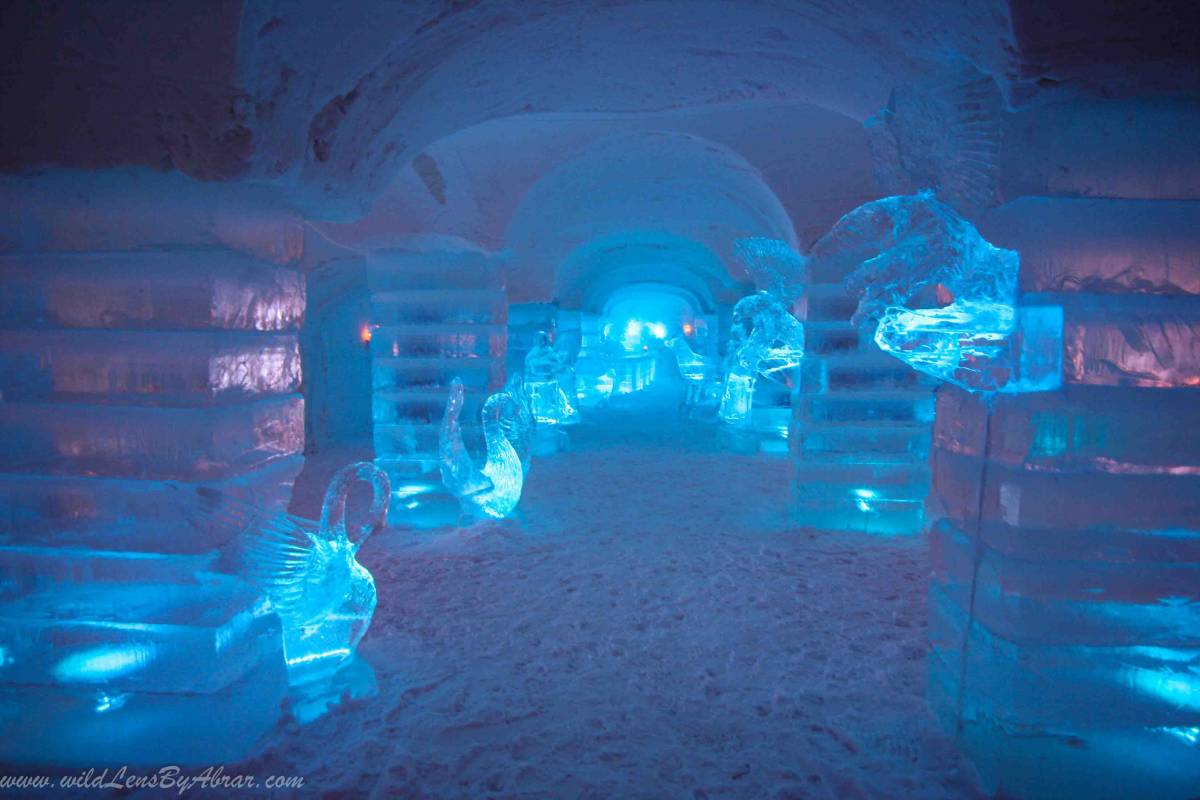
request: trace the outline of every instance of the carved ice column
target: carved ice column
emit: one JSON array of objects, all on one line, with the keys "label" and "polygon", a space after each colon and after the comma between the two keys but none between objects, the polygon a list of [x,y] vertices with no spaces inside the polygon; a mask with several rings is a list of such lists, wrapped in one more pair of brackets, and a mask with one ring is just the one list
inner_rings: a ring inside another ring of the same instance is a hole
[{"label": "carved ice column", "polygon": [[212,546],[203,532],[179,525],[180,502],[164,495],[163,480],[213,484],[264,507],[284,509],[303,458],[304,416],[297,332],[304,312],[304,283],[300,273],[226,248],[181,247],[146,251],[26,253],[0,255],[0,521],[0,542],[162,552],[200,552]]},{"label": "carved ice column", "polygon": [[469,449],[482,451],[481,405],[487,396],[504,385],[506,375],[507,311],[503,266],[496,257],[471,249],[409,249],[397,248],[371,252],[367,262],[373,325],[371,344],[373,437],[376,463],[389,474],[394,492],[402,496],[393,506],[393,513],[404,513],[405,498],[439,484],[438,434],[451,380],[457,377],[464,382],[463,431]]},{"label": "carved ice column", "polygon": [[939,390],[932,462],[934,502],[942,509],[930,532],[935,568],[931,592],[930,704],[956,733],[988,784],[1028,798],[1192,797],[1200,783],[1200,437],[1200,202],[1026,197],[996,209],[983,218],[980,229],[993,243],[1021,251],[1023,302],[1062,304],[1064,311],[1064,386],[1059,392],[998,396],[990,412],[984,399],[946,385]]}]

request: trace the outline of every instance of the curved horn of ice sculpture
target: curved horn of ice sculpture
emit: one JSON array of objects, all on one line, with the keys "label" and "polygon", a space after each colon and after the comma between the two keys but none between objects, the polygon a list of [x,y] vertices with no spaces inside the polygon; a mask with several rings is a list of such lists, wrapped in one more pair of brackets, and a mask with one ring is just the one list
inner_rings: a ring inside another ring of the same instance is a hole
[{"label": "curved horn of ice sculpture", "polygon": [[500,423],[505,435],[511,443],[522,464],[523,470],[527,475],[530,466],[535,434],[536,422],[532,413],[524,385],[523,375],[515,372],[505,384],[504,393],[508,400],[500,416]]},{"label": "curved horn of ice sculpture", "polygon": [[[390,497],[390,481],[386,473],[371,462],[357,462],[344,467],[335,474],[326,492],[323,503],[319,529],[325,537],[351,541],[356,548],[362,541],[383,526]],[[358,527],[356,537],[350,539],[346,523],[346,505],[351,485],[356,480],[361,480],[370,484],[373,492],[372,501],[363,521]]]},{"label": "curved horn of ice sculpture", "polygon": [[520,404],[505,390],[487,397],[482,411],[484,435],[488,456],[482,470],[477,469],[463,441],[460,420],[464,398],[464,387],[458,378],[452,381],[439,443],[442,477],[447,489],[457,496],[465,511],[495,518],[507,517],[517,505],[523,488],[525,468],[505,426],[523,443],[524,434],[519,411],[513,409]]}]

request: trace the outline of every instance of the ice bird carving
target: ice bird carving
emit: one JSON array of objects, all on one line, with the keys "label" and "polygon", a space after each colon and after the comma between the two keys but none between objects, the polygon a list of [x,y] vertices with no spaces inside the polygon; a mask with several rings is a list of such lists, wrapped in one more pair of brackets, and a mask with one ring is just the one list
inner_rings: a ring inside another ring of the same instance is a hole
[{"label": "ice bird carving", "polygon": [[[235,526],[242,531],[223,558],[224,566],[260,590],[283,622],[284,648],[292,683],[330,671],[351,655],[370,624],[376,604],[376,590],[372,576],[355,558],[363,540],[383,525],[391,490],[387,475],[371,463],[358,462],[337,471],[327,490],[319,522],[288,514],[273,514],[213,490],[197,489],[202,508],[220,524]],[[359,480],[368,482],[374,491],[370,509],[351,534],[346,521],[346,503],[351,485]]]},{"label": "ice bird carving", "polygon": [[[532,439],[531,421],[522,399],[505,390],[487,397],[482,410],[484,436],[487,452],[485,465],[480,470],[475,464],[463,440],[460,419],[463,407],[465,390],[461,380],[456,378],[452,381],[439,438],[439,452],[443,482],[448,490],[457,496],[465,512],[498,519],[508,516],[518,504],[523,486],[529,449]],[[525,453],[524,459],[513,444],[520,445]]]}]

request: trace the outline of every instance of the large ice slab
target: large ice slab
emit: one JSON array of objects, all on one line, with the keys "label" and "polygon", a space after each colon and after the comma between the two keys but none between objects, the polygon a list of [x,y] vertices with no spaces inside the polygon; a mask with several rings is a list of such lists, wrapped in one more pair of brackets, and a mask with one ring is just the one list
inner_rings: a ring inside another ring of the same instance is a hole
[{"label": "large ice slab", "polygon": [[1023,292],[1074,292],[1128,294],[1200,294],[1200,201],[1147,201],[1051,197],[1024,197],[988,212],[980,222],[980,230],[995,244],[1020,251],[1022,260],[1020,287]]},{"label": "large ice slab", "polygon": [[298,329],[304,316],[305,297],[303,276],[296,271],[261,262],[236,252],[219,249],[182,249],[123,253],[0,255],[0,281],[7,290],[0,295],[0,317],[5,327],[22,328],[45,327],[135,329],[225,329],[271,331]]},{"label": "large ice slab", "polygon": [[[0,473],[0,543],[72,548],[169,553],[205,553],[225,544],[229,533],[211,526],[199,525],[175,490],[161,482],[115,478],[35,475]],[[303,464],[303,455],[278,458],[258,468],[231,477],[201,484],[264,508],[284,511],[290,498],[292,485]]]},{"label": "large ice slab", "polygon": [[279,458],[303,452],[304,437],[303,399],[296,395],[282,395],[244,404],[191,408],[70,404],[0,403],[0,439],[8,444],[0,454],[0,471],[131,477],[150,479],[210,480],[229,477]]},{"label": "large ice slab", "polygon": [[242,399],[253,395],[291,393],[299,389],[301,372],[299,347],[295,334],[264,334],[220,331],[140,332],[46,329],[31,331],[0,331],[0,397],[5,401],[46,401],[183,405]]}]

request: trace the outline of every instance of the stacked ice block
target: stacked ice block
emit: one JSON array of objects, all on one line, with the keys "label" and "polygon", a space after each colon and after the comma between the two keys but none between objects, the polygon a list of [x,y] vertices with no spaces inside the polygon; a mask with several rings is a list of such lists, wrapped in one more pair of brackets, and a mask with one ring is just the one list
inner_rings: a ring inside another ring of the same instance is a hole
[{"label": "stacked ice block", "polygon": [[[472,452],[483,452],[480,410],[487,396],[504,385],[507,332],[507,304],[504,289],[504,272],[495,259],[476,251],[445,250],[419,251],[392,249],[374,252],[368,256],[368,272],[374,328],[371,342],[373,435],[376,463],[388,473],[394,492],[422,492],[438,484],[438,434],[450,382],[457,376],[466,388],[462,414],[464,439]],[[393,513],[404,513],[407,500],[392,505]]]},{"label": "stacked ice block", "polygon": [[0,255],[0,496],[0,683],[3,760],[65,763],[215,763],[244,756],[279,716],[284,684],[280,626],[255,593],[236,579],[207,572],[235,530],[203,522],[182,483],[212,486],[272,512],[284,508],[302,460],[304,427],[297,334],[305,308],[304,282],[298,273],[225,248],[181,248],[155,251]]},{"label": "stacked ice block", "polygon": [[282,507],[300,464],[304,432],[297,333],[304,310],[304,285],[300,274],[229,250],[192,248],[166,251],[0,255],[0,439],[0,540],[164,552],[201,549],[212,543],[173,540],[204,535],[180,530],[178,513],[158,482],[165,479],[210,483],[267,507]]},{"label": "stacked ice block", "polygon": [[[793,409],[790,445],[795,465],[795,497],[799,523],[830,530],[857,530],[880,534],[910,534],[920,532],[929,483],[928,452],[933,410],[932,380],[921,375],[902,362],[882,352],[874,342],[849,322],[859,300],[847,293],[841,282],[822,282],[807,287],[804,358]],[[828,281],[832,276],[813,276]]]},{"label": "stacked ice block", "polygon": [[946,385],[939,389],[932,461],[934,502],[941,511],[930,532],[936,567],[931,592],[931,704],[959,736],[989,785],[1028,798],[1189,798],[1200,790],[1200,448],[1200,267],[1200,204],[1027,198],[992,211],[983,227],[988,238],[1022,253],[1021,285],[1024,299],[1061,304],[1064,316],[1064,386],[1060,391],[997,396],[990,411],[985,399]]}]

